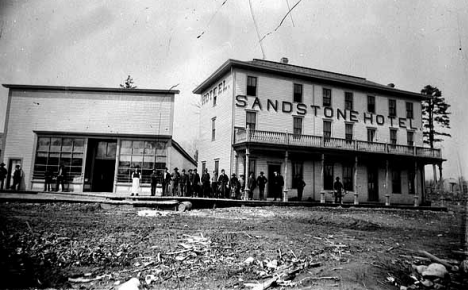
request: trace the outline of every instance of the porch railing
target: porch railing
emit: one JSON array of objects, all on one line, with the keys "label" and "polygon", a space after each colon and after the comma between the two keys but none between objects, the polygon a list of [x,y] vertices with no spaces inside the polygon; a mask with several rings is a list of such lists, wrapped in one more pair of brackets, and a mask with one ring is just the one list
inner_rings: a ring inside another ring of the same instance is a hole
[{"label": "porch railing", "polygon": [[234,140],[234,144],[246,143],[271,144],[297,146],[316,148],[326,148],[367,152],[387,153],[391,154],[416,156],[425,157],[442,158],[441,150],[422,147],[399,145],[383,143],[362,141],[358,140],[351,140],[331,137],[326,139],[322,136],[306,135],[256,130],[246,130],[243,128],[235,128]]}]

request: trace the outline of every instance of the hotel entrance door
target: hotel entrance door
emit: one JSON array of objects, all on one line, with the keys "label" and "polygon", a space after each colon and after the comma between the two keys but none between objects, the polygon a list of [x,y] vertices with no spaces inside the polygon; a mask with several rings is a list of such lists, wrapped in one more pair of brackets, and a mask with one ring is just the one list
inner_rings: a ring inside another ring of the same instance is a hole
[{"label": "hotel entrance door", "polygon": [[116,156],[117,140],[103,140],[89,139],[85,175],[89,181],[91,191],[98,192],[113,192]]},{"label": "hotel entrance door", "polygon": [[[267,197],[272,198],[274,198],[274,191],[273,186],[274,182],[274,173],[275,171],[280,173],[281,171],[281,165],[270,165],[272,164],[268,165],[268,180],[267,187],[268,191],[267,193]],[[281,201],[281,198],[282,194],[281,193],[279,197]]]},{"label": "hotel entrance door", "polygon": [[367,168],[368,182],[368,201],[379,201],[378,190],[378,168],[376,167],[369,167]]}]

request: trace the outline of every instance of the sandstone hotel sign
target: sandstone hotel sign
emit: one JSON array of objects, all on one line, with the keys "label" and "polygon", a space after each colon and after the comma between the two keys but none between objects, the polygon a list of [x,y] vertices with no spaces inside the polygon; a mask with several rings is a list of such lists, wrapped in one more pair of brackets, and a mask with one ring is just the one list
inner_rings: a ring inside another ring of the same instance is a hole
[{"label": "sandstone hotel sign", "polygon": [[250,106],[248,97],[244,95],[236,95],[236,106],[240,108],[248,108],[254,110],[267,111],[271,112],[294,113],[301,116],[304,116],[308,114],[313,114],[316,118],[318,114],[322,115],[326,118],[334,118],[338,120],[342,120],[352,122],[363,122],[370,125],[378,125],[382,126],[386,124],[392,126],[392,127],[397,126],[401,128],[416,129],[418,128],[413,126],[413,119],[389,116],[386,117],[379,114],[363,113],[353,110],[348,110],[334,109],[331,107],[323,107],[316,105],[309,105],[302,103],[294,103],[287,101],[281,101],[268,99],[262,102],[258,97],[254,99],[253,103]]}]

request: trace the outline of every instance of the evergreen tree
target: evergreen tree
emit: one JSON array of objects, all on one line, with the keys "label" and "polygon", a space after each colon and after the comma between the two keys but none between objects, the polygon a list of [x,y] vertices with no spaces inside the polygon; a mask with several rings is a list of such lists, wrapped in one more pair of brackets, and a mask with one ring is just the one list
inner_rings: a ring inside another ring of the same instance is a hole
[{"label": "evergreen tree", "polygon": [[125,84],[120,84],[120,87],[124,89],[135,89],[138,87],[134,85],[134,83],[133,79],[129,74],[125,82],[123,83]]},{"label": "evergreen tree", "polygon": [[420,92],[428,97],[428,98],[422,101],[423,140],[424,143],[429,145],[432,150],[434,148],[434,144],[443,141],[442,136],[450,137],[452,136],[448,133],[439,130],[443,128],[450,129],[450,121],[449,116],[451,113],[447,111],[450,106],[442,96],[442,92],[437,87],[433,87],[427,84]]}]

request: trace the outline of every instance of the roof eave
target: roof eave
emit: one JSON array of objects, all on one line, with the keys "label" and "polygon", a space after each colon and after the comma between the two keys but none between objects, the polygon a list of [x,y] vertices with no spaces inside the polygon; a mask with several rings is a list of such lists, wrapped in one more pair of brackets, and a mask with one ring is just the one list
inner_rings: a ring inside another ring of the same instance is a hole
[{"label": "roof eave", "polygon": [[22,90],[42,90],[65,91],[77,91],[100,92],[112,92],[132,94],[178,94],[181,92],[178,90],[174,90],[152,89],[130,89],[118,88],[96,87],[85,87],[63,86],[56,86],[34,85],[10,84],[3,84],[3,87],[11,89]]}]

